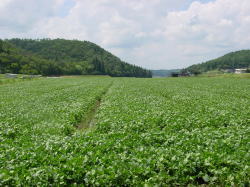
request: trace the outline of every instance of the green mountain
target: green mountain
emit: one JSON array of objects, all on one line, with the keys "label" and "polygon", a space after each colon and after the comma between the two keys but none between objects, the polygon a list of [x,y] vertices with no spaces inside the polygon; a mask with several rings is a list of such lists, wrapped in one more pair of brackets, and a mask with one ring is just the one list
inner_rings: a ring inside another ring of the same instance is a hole
[{"label": "green mountain", "polygon": [[169,77],[173,74],[172,73],[176,72],[180,72],[182,70],[178,69],[172,69],[168,70],[162,69],[160,70],[151,70],[153,78],[154,77]]},{"label": "green mountain", "polygon": [[12,39],[8,40],[0,40],[0,73],[8,73],[38,74],[47,75],[108,75],[113,76],[136,77],[152,77],[151,71],[142,68],[122,61],[117,57],[95,44],[87,41],[70,40],[60,39],[53,39],[55,40],[47,39],[36,40],[28,39]]},{"label": "green mountain", "polygon": [[225,55],[221,57],[203,63],[190,66],[184,69],[183,71],[187,71],[196,74],[203,73],[209,71],[218,70],[229,69],[242,68],[246,68],[250,67],[250,50],[242,50],[240,51],[232,52]]}]

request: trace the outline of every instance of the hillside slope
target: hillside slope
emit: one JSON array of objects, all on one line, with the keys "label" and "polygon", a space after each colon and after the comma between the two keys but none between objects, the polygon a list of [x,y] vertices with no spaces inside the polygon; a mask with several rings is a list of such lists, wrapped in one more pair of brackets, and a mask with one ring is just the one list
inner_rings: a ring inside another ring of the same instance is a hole
[{"label": "hillside slope", "polygon": [[193,73],[201,73],[214,70],[230,69],[239,68],[245,68],[250,67],[250,50],[242,50],[240,51],[232,52],[225,55],[216,59],[208,61],[204,63],[193,65],[186,68],[183,70]]},{"label": "hillside slope", "polygon": [[[115,76],[138,77],[152,77],[151,72],[140,67],[126,63],[97,45],[93,43],[85,41],[71,40],[57,39],[53,40],[49,39],[36,40],[26,39],[12,39],[1,41],[1,43],[5,46],[5,50],[0,51],[2,56],[14,56],[18,54],[19,58],[15,59],[15,62],[10,60],[7,64],[0,66],[2,73],[8,72],[17,73],[35,74],[52,75],[85,75],[94,74]],[[34,63],[29,61],[25,63],[20,60],[24,57],[39,59],[38,62]],[[14,70],[12,67],[13,63],[19,67]],[[8,48],[12,48],[11,53],[6,53],[6,48],[8,52]],[[0,56],[0,64],[3,64],[3,60]],[[17,51],[14,54],[13,51]]]},{"label": "hillside slope", "polygon": [[28,54],[21,49],[18,48],[7,42],[6,41],[0,40],[0,73],[11,73],[32,74],[37,74],[50,75],[54,73],[58,68],[54,62],[49,60],[46,60],[36,55],[32,54]]}]

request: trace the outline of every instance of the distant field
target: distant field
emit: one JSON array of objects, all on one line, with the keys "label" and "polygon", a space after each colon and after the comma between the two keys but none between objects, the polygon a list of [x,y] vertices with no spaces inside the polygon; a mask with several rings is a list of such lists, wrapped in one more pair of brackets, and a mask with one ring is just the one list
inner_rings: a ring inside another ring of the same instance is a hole
[{"label": "distant field", "polygon": [[170,185],[177,186],[196,185],[249,186],[250,170],[249,144],[250,140],[250,79],[220,78],[166,78],[150,79],[128,78],[90,77],[70,77],[72,78],[48,79],[43,79],[32,81],[24,81],[13,84],[4,84],[0,86],[0,186],[8,185],[12,186],[19,185],[25,186],[36,185],[72,185],[82,184],[88,186],[124,186],[157,185],[161,186]]},{"label": "distant field", "polygon": [[21,74],[20,74],[16,77],[18,78],[7,78],[6,79],[5,74],[0,74],[0,85],[5,84],[7,84],[19,82],[30,80],[34,80],[38,78],[30,78],[22,79],[22,76],[26,76]]},{"label": "distant field", "polygon": [[16,82],[21,80],[18,79],[9,79],[5,78],[5,75],[4,74],[0,74],[0,85],[3,84]]},{"label": "distant field", "polygon": [[239,74],[231,73],[223,73],[211,72],[207,72],[209,73],[205,73],[198,76],[201,77],[215,77],[230,78],[250,78],[250,73],[243,73]]}]

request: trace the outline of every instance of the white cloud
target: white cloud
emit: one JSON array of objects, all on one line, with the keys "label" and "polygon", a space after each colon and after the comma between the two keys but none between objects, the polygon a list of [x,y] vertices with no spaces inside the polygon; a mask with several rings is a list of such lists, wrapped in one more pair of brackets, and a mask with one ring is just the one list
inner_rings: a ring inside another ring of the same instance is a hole
[{"label": "white cloud", "polygon": [[3,33],[2,34],[6,35],[16,33],[16,34],[23,33],[30,31],[33,27],[37,25],[37,23],[45,18],[52,17],[54,16],[57,9],[60,5],[64,3],[64,0],[36,0],[38,1],[32,0],[1,0],[0,5],[0,29],[8,31],[8,33],[7,34]]},{"label": "white cloud", "polygon": [[172,12],[167,15],[165,22],[165,35],[167,39],[172,41],[177,48],[180,48],[179,55],[187,56],[198,56],[189,62],[187,65],[197,62],[200,60],[206,60],[230,51],[246,48],[249,48],[249,41],[250,26],[249,22],[250,10],[250,0],[241,0],[237,1],[231,0],[218,0],[216,1],[204,4],[197,2],[193,2],[188,9],[184,11]]},{"label": "white cloud", "polygon": [[206,0],[192,1],[194,0],[123,0],[74,0],[74,4],[65,16],[60,16],[60,10],[63,4],[73,0],[1,0],[0,7],[0,23],[1,37],[34,37],[32,38],[44,37],[88,40],[96,43],[109,50],[123,59],[131,63],[154,69],[159,68],[180,68],[216,57],[230,51],[245,48],[249,48],[250,38],[250,0],[214,0],[210,2]]}]

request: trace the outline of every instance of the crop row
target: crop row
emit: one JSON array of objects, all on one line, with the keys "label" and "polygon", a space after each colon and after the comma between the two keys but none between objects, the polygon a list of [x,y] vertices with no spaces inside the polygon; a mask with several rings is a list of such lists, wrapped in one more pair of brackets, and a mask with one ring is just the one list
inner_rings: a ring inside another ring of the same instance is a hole
[{"label": "crop row", "polygon": [[[8,85],[1,87],[0,106],[1,129],[0,133],[0,185],[66,185],[77,184],[103,186],[132,185],[199,185],[203,184],[218,185],[249,185],[250,162],[249,158],[250,110],[250,85],[249,79],[196,78],[160,79],[106,78],[79,78],[77,79],[67,79],[43,80],[19,83],[14,86]],[[101,97],[101,104],[95,116],[95,126],[88,130],[76,130],[75,126],[82,120]]]},{"label": "crop row", "polygon": [[[105,137],[105,142],[101,145],[107,148],[107,153],[103,152],[104,158],[109,157],[111,161],[106,161],[104,168],[109,168],[107,176],[114,174],[112,180],[108,177],[103,179],[106,183],[115,184],[118,178],[122,184],[139,185],[144,184],[157,184],[164,185],[168,184],[179,185],[195,184],[196,185],[203,184],[230,185],[249,184],[249,165],[250,161],[249,157],[250,111],[250,87],[249,80],[245,79],[191,79],[184,78],[182,79],[157,79],[147,80],[139,79],[132,81],[126,79],[118,83],[113,86],[112,93],[107,96],[98,115],[99,120],[97,132]],[[100,158],[103,167],[103,158]],[[98,176],[93,175],[93,179]],[[98,170],[99,166],[95,168]]]},{"label": "crop row", "polygon": [[[64,144],[64,139],[68,139],[71,135],[75,133],[77,125],[85,118],[88,112],[94,105],[97,99],[100,98],[112,81],[110,79],[88,78],[81,79],[77,78],[70,78],[66,79],[44,79],[33,81],[27,81],[14,84],[4,85],[0,87],[1,94],[0,99],[0,185],[35,184],[44,180],[39,180],[45,176],[38,174],[44,171],[49,174],[49,167],[53,167],[54,160],[65,158],[68,156],[60,154],[60,149],[51,149],[50,144],[58,142]],[[47,184],[49,180],[47,177]]]}]

